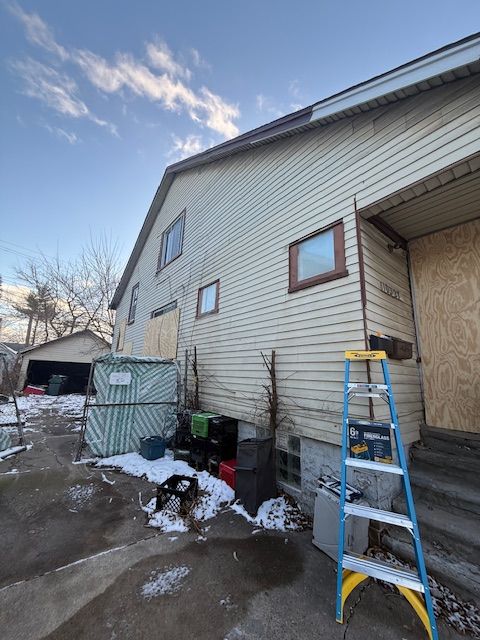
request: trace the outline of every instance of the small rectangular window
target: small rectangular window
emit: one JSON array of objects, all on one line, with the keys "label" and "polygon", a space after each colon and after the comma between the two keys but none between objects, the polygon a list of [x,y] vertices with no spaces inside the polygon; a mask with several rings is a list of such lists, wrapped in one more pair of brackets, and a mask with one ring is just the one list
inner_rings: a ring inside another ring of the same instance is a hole
[{"label": "small rectangular window", "polygon": [[129,323],[133,323],[135,319],[136,310],[137,306],[139,290],[139,283],[137,283],[132,289],[130,306],[129,310],[128,321]]},{"label": "small rectangular window", "polygon": [[183,235],[185,215],[185,211],[163,232],[158,265],[158,270],[160,270],[179,256],[182,252]]},{"label": "small rectangular window", "polygon": [[198,290],[197,313],[197,317],[199,317],[210,314],[217,313],[219,309],[219,280],[203,287]]},{"label": "small rectangular window", "polygon": [[289,248],[289,292],[295,291],[348,275],[345,262],[344,229],[343,220],[291,244]]},{"label": "small rectangular window", "polygon": [[297,488],[301,488],[301,466],[300,437],[289,435],[285,443],[281,444],[281,448],[278,448],[281,440],[278,440],[276,451],[277,477],[278,481]]},{"label": "small rectangular window", "polygon": [[151,315],[152,318],[158,317],[167,313],[177,308],[177,301],[174,301],[160,308],[153,311]]}]

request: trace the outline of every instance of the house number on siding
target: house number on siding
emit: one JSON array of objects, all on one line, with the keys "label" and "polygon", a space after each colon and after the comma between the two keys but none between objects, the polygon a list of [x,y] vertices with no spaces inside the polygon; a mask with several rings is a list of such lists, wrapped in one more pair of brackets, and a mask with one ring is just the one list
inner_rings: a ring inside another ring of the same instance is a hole
[{"label": "house number on siding", "polygon": [[380,290],[390,296],[398,300],[401,300],[400,291],[395,289],[394,289],[387,284],[381,281],[379,283],[380,286]]}]

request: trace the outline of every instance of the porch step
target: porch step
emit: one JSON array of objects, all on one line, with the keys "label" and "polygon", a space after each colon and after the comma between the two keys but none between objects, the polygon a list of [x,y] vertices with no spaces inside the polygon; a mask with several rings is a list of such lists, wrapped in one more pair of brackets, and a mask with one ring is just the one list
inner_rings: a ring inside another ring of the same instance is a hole
[{"label": "porch step", "polygon": [[[433,546],[442,546],[451,549],[455,548],[459,555],[467,561],[475,563],[480,562],[480,517],[453,507],[446,509],[432,504],[426,499],[420,495],[415,496],[416,492],[414,488],[416,513],[422,540],[429,540]],[[393,501],[393,508],[396,513],[406,513],[406,502],[402,494]],[[408,536],[400,535],[402,539],[409,540]]]},{"label": "porch step", "polygon": [[432,465],[441,469],[447,469],[457,473],[464,477],[465,473],[474,474],[474,479],[478,478],[479,463],[480,451],[478,455],[466,455],[459,451],[448,452],[432,449],[424,445],[418,443],[413,445],[410,450],[410,455],[412,459],[416,463]]},{"label": "porch step", "polygon": [[[436,578],[443,584],[466,599],[474,601],[478,607],[480,603],[480,567],[467,561],[457,554],[455,549],[449,549],[435,546],[427,539],[424,532],[422,542],[427,572]],[[412,543],[403,536],[403,530],[398,529],[394,530],[388,529],[382,537],[382,545],[400,558],[415,565],[415,555]]]},{"label": "porch step", "polygon": [[426,499],[431,503],[448,509],[453,508],[462,509],[470,515],[480,515],[480,492],[478,488],[478,482],[471,482],[471,478],[467,473],[465,479],[448,469],[441,469],[433,465],[413,463],[410,470],[410,478],[414,491],[414,496]]},{"label": "porch step", "polygon": [[421,431],[421,437],[426,446],[434,450],[459,455],[468,456],[478,456],[480,452],[480,433],[474,433],[466,432],[422,426]]}]

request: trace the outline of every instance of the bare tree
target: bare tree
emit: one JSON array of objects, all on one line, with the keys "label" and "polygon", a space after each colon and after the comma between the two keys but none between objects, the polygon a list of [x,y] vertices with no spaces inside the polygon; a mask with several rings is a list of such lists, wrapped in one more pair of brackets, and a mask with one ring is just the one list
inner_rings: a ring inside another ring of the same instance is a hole
[{"label": "bare tree", "polygon": [[19,315],[27,318],[29,322],[27,336],[29,343],[42,342],[67,335],[79,330],[89,329],[110,342],[113,335],[114,313],[109,307],[109,303],[118,284],[120,269],[118,246],[103,234],[95,239],[92,235],[88,244],[75,260],[65,261],[58,256],[54,258],[42,255],[36,260],[30,260],[23,266],[17,270],[17,277],[31,289],[25,302],[14,306]]}]

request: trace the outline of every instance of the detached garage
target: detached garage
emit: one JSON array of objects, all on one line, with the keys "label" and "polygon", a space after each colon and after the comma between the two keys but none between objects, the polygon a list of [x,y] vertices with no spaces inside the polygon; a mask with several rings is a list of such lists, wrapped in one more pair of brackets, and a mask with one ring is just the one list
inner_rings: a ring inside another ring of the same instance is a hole
[{"label": "detached garage", "polygon": [[63,388],[63,393],[84,393],[87,385],[90,367],[93,359],[110,351],[110,344],[89,330],[84,330],[43,344],[30,347],[22,351],[22,363],[19,376],[19,386],[22,390],[27,384],[36,385],[47,385],[50,377],[56,374],[68,376],[68,380]]}]

